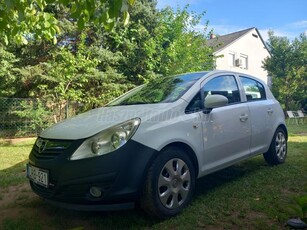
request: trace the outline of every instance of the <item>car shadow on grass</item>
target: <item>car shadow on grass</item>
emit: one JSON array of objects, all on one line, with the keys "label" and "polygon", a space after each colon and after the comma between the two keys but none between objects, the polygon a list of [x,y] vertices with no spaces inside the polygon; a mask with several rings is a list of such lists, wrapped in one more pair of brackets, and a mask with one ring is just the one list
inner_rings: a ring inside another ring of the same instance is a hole
[{"label": "car shadow on grass", "polygon": [[221,186],[225,186],[225,185],[243,177],[254,173],[262,168],[270,167],[271,166],[267,165],[262,158],[258,156],[257,158],[246,160],[242,162],[210,174],[197,180],[196,185],[195,197],[203,195],[207,192],[215,189]]},{"label": "car shadow on grass", "polygon": [[[39,229],[48,223],[49,228],[54,229],[69,229],[73,228],[94,229],[142,229],[150,228],[155,225],[160,225],[162,221],[150,218],[148,215],[138,208],[132,210],[124,211],[98,212],[89,212],[75,211],[58,208],[47,203],[42,199],[36,196],[33,197],[26,201],[26,199],[18,203],[9,207],[19,211],[22,210],[23,215],[12,218],[8,218],[3,222],[4,226],[12,226],[18,228],[21,226],[31,226]],[[233,166],[209,175],[197,181],[195,195],[193,199],[194,200],[219,187],[245,176],[262,167],[266,167],[264,162],[257,161],[253,163],[253,167],[248,167],[249,161]],[[6,172],[13,174],[20,171],[20,166],[26,162],[22,162],[17,165],[6,170]]]},{"label": "car shadow on grass", "polygon": [[[284,169],[288,170],[286,176],[296,178],[290,174],[297,171],[296,167],[300,167],[301,160],[293,156],[303,155],[307,143],[289,142],[289,158],[286,164],[275,167],[269,166],[260,155],[250,160],[244,161],[235,165],[211,174],[197,180],[195,193],[190,206],[186,208],[182,214],[170,220],[162,221],[153,219],[139,209],[124,211],[100,212],[90,212],[72,211],[58,208],[44,202],[44,200],[36,196],[29,196],[27,200],[25,195],[18,196],[20,201],[10,206],[0,208],[6,212],[13,209],[18,215],[5,218],[0,225],[0,229],[69,229],[73,228],[88,229],[136,229],[163,228],[172,229],[172,226],[184,226],[184,224],[189,227],[197,226],[195,219],[203,218],[203,226],[210,224],[210,220],[206,220],[206,214],[218,210],[218,203],[215,199],[206,211],[201,210],[205,207],[207,201],[214,197],[221,197],[235,191],[240,193],[242,181],[248,181],[252,178],[258,177],[256,184],[266,178],[268,172],[277,177],[284,174]],[[20,172],[22,162],[4,171],[11,175]],[[255,188],[247,186],[246,190],[252,190]],[[25,178],[21,183],[27,183]],[[216,219],[212,218],[215,221],[219,218],[217,215]],[[296,183],[293,179],[291,183]],[[228,189],[231,185],[233,189]],[[224,190],[222,194],[219,190]],[[204,200],[204,203],[198,202]],[[226,222],[231,220],[225,219]],[[247,212],[251,210],[247,208]],[[216,222],[212,222],[213,226]],[[263,190],[267,188],[262,187]],[[251,202],[258,202],[256,200]],[[197,217],[196,213],[199,213]]]},{"label": "car shadow on grass", "polygon": [[10,167],[0,171],[0,175],[2,175],[0,190],[0,229],[69,229],[73,228],[88,229],[130,229],[141,228],[143,229],[160,222],[152,219],[138,208],[132,210],[122,211],[98,212],[87,212],[62,209],[51,205],[46,202],[31,191],[30,186],[25,174],[25,167],[27,160],[18,163]]}]

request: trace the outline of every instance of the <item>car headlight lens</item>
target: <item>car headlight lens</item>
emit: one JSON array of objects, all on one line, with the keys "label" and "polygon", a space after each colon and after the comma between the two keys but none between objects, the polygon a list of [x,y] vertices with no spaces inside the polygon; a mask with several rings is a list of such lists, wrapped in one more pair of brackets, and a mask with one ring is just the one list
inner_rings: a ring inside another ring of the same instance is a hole
[{"label": "car headlight lens", "polygon": [[73,154],[70,158],[70,160],[75,160],[98,156],[102,155],[107,154],[121,147],[126,144],[128,140],[132,137],[138,127],[140,123],[140,118],[135,118],[109,128],[85,140],[82,144]]},{"label": "car headlight lens", "polygon": [[121,131],[114,133],[111,138],[111,142],[113,147],[115,148],[113,149],[116,149],[124,145],[127,141],[127,133],[122,131]]}]

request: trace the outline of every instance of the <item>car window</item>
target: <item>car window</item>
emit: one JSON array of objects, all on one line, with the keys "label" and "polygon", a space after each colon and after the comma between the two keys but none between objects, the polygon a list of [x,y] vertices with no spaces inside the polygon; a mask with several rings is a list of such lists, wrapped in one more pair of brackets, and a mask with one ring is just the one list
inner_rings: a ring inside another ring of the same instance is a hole
[{"label": "car window", "polygon": [[190,113],[199,112],[201,109],[201,95],[199,91],[190,102],[187,107],[185,111],[185,113]]},{"label": "car window", "polygon": [[229,104],[237,103],[241,101],[240,96],[239,89],[236,81],[234,76],[230,75],[227,75],[223,76],[219,76],[209,81],[205,84],[203,88],[204,98],[205,98],[209,95],[214,95],[216,94],[225,96],[228,100]]},{"label": "car window", "polygon": [[241,82],[242,84],[246,95],[247,101],[263,100],[266,99],[265,90],[263,85],[259,82],[253,79],[246,77],[240,76]]},{"label": "car window", "polygon": [[198,73],[190,73],[184,74],[168,77],[163,77],[157,78],[149,83],[139,87],[135,90],[134,90],[115,100],[108,104],[107,106],[132,105],[141,104],[164,103],[169,103],[173,102],[177,100],[185,93],[189,90],[191,86],[205,74],[203,71]]}]

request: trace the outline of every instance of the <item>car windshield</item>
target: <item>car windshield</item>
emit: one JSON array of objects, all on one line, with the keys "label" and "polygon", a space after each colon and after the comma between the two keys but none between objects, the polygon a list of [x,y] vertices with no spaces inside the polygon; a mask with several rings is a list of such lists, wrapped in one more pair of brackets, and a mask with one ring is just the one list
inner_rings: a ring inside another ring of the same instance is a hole
[{"label": "car windshield", "polygon": [[111,102],[107,106],[129,105],[142,104],[165,103],[169,103],[173,102],[177,100],[199,79],[207,73],[201,72],[203,73],[193,73],[178,75],[170,77],[161,77],[154,80],[147,84],[138,87]]}]

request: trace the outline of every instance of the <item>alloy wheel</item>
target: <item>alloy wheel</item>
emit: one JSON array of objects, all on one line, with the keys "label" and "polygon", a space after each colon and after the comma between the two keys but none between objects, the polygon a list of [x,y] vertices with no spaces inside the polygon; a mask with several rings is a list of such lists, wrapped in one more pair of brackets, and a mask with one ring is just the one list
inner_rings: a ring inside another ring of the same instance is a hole
[{"label": "alloy wheel", "polygon": [[282,132],[278,132],[276,136],[275,142],[276,144],[276,153],[279,159],[283,159],[285,157],[287,149],[286,143],[286,139],[283,133]]}]

